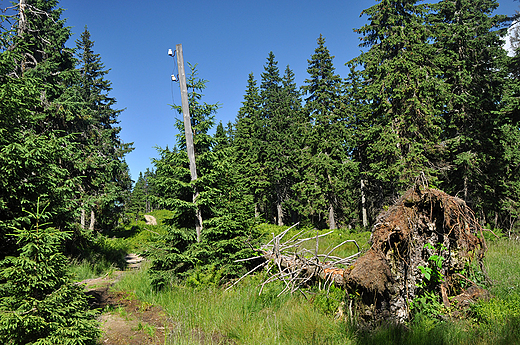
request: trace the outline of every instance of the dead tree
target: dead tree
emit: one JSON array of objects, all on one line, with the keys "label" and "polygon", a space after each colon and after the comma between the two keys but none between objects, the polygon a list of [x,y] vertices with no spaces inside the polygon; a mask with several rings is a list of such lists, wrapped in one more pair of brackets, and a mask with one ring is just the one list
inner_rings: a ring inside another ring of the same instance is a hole
[{"label": "dead tree", "polygon": [[[333,231],[322,234],[317,233],[313,236],[309,236],[309,230],[303,230],[285,241],[284,238],[290,230],[300,223],[296,223],[278,235],[273,235],[272,239],[257,250],[265,260],[230,286],[229,289],[245,277],[257,270],[266,267],[268,278],[261,284],[260,295],[265,285],[275,281],[280,281],[284,282],[284,288],[279,294],[299,292],[306,295],[301,288],[309,286],[309,284],[318,280],[323,283],[324,289],[333,284],[344,286],[344,277],[345,267],[353,263],[356,257],[361,253],[360,248],[355,240],[345,240],[331,249],[325,254],[318,252],[320,238],[330,235]],[[342,258],[332,255],[334,251],[348,243],[354,243],[357,248],[358,252],[346,258]],[[314,250],[307,249],[303,244],[314,242]],[[259,257],[252,257],[241,261],[257,259]]]},{"label": "dead tree", "polygon": [[[305,292],[301,289],[316,281],[339,285],[349,292],[349,296],[358,296],[349,302],[349,315],[355,315],[359,323],[370,325],[386,322],[402,323],[410,319],[410,303],[424,292],[435,292],[446,308],[466,300],[467,294],[476,297],[486,296],[485,292],[463,274],[470,269],[477,269],[486,275],[482,263],[486,247],[482,234],[482,229],[472,211],[463,200],[448,195],[441,191],[417,185],[405,193],[395,204],[379,215],[372,230],[369,250],[360,256],[359,246],[352,240],[344,241],[325,254],[318,254],[319,239],[331,233],[307,237],[301,232],[287,240],[283,240],[291,227],[272,239],[257,250],[265,260],[243,277],[261,268],[267,267],[268,278],[261,284],[260,293],[265,285],[276,280],[281,280],[285,287],[280,293]],[[352,241],[358,248],[358,253],[346,258],[332,256],[335,249]],[[435,268],[439,279],[431,279],[424,275],[424,268],[431,266],[431,257],[442,258],[442,264]],[[302,245],[311,241],[315,242],[314,250],[306,249]],[[479,291],[480,296],[474,296],[474,291]],[[259,259],[255,257],[246,260]]]}]

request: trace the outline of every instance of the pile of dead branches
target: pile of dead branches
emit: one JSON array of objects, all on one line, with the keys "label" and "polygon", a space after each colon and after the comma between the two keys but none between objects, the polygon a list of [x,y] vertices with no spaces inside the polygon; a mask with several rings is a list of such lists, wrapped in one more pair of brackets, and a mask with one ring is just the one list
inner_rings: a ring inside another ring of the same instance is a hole
[{"label": "pile of dead branches", "polygon": [[[262,268],[267,267],[266,273],[267,277],[261,284],[260,295],[265,285],[278,280],[283,282],[285,287],[279,294],[299,292],[305,295],[301,288],[306,287],[318,280],[323,288],[327,288],[334,284],[341,286],[345,285],[344,276],[345,268],[352,264],[361,252],[359,246],[354,239],[344,241],[324,253],[319,253],[319,242],[321,238],[330,235],[333,230],[321,235],[316,231],[316,235],[310,236],[311,231],[304,229],[285,241],[284,238],[290,230],[300,223],[296,223],[278,235],[272,234],[272,239],[257,250],[265,260],[243,276],[232,285],[228,289],[250,274]],[[335,250],[348,243],[354,243],[357,248],[358,252],[346,258],[342,258],[332,255]],[[306,243],[314,243],[314,250],[307,249]],[[239,261],[259,259],[257,256]]]}]

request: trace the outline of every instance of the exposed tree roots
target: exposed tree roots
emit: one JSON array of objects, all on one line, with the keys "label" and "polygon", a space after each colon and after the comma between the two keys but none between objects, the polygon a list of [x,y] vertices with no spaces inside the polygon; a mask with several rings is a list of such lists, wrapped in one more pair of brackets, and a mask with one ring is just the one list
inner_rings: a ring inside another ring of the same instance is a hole
[{"label": "exposed tree roots", "polygon": [[[346,289],[351,297],[349,304],[349,313],[354,314],[360,323],[370,325],[386,322],[402,323],[410,318],[410,304],[416,297],[426,293],[434,293],[446,307],[451,307],[453,303],[465,304],[468,300],[467,296],[477,297],[472,291],[484,292],[471,286],[466,292],[462,287],[474,285],[467,276],[467,272],[474,266],[483,272],[482,261],[486,248],[483,236],[477,237],[482,230],[473,213],[463,200],[448,195],[441,191],[417,185],[405,193],[395,204],[379,215],[372,231],[370,250],[358,258],[359,252],[347,258],[334,257],[330,254],[340,246],[353,240],[345,241],[325,254],[318,254],[318,243],[320,238],[329,234],[310,236],[300,233],[287,240],[283,240],[290,228],[272,239],[259,250],[266,260],[252,270],[248,274],[261,268],[268,267],[267,271],[271,273],[262,284],[262,290],[265,285],[275,280],[282,280],[286,286],[281,293],[300,291],[305,293],[300,289],[318,280],[324,286],[335,284]],[[311,241],[316,243],[314,250],[304,249],[301,244]]]},{"label": "exposed tree roots", "polygon": [[[358,319],[368,323],[393,321],[398,323],[408,320],[410,315],[410,303],[419,294],[433,291],[439,296],[446,307],[451,306],[449,296],[453,296],[461,292],[463,285],[471,281],[463,275],[470,268],[470,264],[474,259],[482,271],[482,261],[486,247],[485,242],[476,235],[483,232],[473,213],[463,200],[450,196],[439,190],[417,186],[407,191],[389,210],[379,215],[372,231],[371,248],[355,262],[350,270],[345,272],[346,289],[354,296],[360,296],[356,304]],[[428,280],[424,273],[425,267],[435,271]],[[431,257],[443,259],[431,260]],[[439,261],[441,267],[436,266]]]}]

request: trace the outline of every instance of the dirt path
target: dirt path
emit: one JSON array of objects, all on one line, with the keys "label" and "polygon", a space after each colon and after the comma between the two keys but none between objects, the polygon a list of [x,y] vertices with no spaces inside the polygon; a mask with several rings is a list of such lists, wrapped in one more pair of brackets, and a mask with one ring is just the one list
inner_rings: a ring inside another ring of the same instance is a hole
[{"label": "dirt path", "polygon": [[134,270],[139,269],[145,259],[135,254],[127,254],[125,259],[130,270],[122,271],[115,271],[109,275],[94,279],[89,279],[81,282],[85,287],[86,294],[91,297],[89,303],[91,308],[102,310],[99,319],[101,324],[102,336],[99,343],[105,345],[137,345],[148,344],[152,345],[175,344],[188,336],[192,344],[235,344],[234,341],[218,333],[208,334],[198,329],[187,329],[181,320],[172,320],[161,307],[153,305],[140,301],[133,292],[121,291],[116,291],[110,288],[125,275]]},{"label": "dirt path", "polygon": [[[89,302],[92,308],[104,310],[99,318],[103,333],[100,343],[114,345],[165,344],[166,337],[174,330],[174,324],[160,307],[147,304],[139,300],[133,293],[118,291],[114,291],[110,289],[127,271],[116,271],[109,275],[95,279],[86,280],[80,283],[85,284],[86,294],[92,297]],[[125,258],[130,269],[139,269],[144,259],[136,254],[128,254]]]}]

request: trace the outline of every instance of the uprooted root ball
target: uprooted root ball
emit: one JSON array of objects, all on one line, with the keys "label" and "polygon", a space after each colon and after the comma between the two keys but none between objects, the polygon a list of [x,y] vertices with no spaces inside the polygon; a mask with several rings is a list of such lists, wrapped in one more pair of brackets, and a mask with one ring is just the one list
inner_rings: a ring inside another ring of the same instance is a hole
[{"label": "uprooted root ball", "polygon": [[361,257],[344,274],[347,290],[355,299],[355,310],[359,321],[370,324],[384,322],[404,322],[410,318],[410,304],[420,294],[433,293],[445,307],[449,307],[451,302],[448,297],[460,293],[462,284],[470,281],[464,275],[465,270],[473,259],[482,267],[482,260],[486,247],[484,242],[477,236],[482,230],[470,208],[462,200],[435,189],[423,188],[416,186],[405,193],[393,206],[379,215],[372,231],[371,248]]}]

